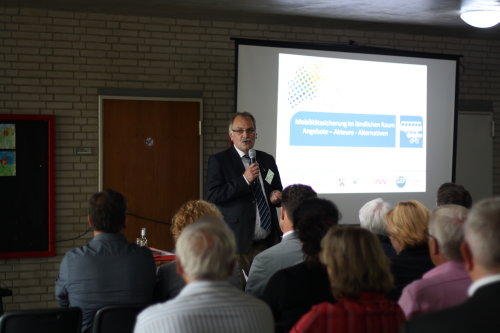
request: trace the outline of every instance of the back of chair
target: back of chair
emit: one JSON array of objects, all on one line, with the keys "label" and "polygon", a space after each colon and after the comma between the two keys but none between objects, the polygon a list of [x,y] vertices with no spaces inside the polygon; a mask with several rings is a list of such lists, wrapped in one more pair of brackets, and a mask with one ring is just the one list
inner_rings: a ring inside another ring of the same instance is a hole
[{"label": "back of chair", "polygon": [[132,305],[112,305],[101,308],[96,312],[93,323],[93,329],[92,333],[131,333],[133,332],[137,316],[147,305],[145,304],[136,304]]},{"label": "back of chair", "polygon": [[70,307],[68,308],[42,309],[36,310],[24,310],[5,312],[0,318],[0,333],[30,333],[34,332],[41,333],[52,333],[56,332],[73,333],[81,333],[82,314],[81,309],[77,307]]}]

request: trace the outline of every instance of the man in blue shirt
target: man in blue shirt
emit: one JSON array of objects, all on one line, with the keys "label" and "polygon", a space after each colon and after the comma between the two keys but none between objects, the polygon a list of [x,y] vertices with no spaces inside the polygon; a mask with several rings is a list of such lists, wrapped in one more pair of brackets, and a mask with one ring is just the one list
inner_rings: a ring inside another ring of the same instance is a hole
[{"label": "man in blue shirt", "polygon": [[55,287],[55,293],[58,303],[64,307],[73,306],[80,307],[83,313],[82,332],[90,332],[92,323],[96,311],[103,306],[118,304],[152,303],[155,280],[155,264],[150,250],[128,242],[121,231],[125,226],[127,207],[126,199],[119,193],[112,190],[107,190],[93,195],[90,200],[88,220],[89,225],[94,228],[94,238],[86,245],[67,252],[62,261]]}]

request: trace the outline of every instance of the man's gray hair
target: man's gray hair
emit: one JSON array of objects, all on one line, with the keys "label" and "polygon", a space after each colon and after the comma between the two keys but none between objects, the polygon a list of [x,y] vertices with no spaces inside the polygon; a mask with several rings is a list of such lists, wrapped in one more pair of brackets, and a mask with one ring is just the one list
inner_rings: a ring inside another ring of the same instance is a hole
[{"label": "man's gray hair", "polygon": [[500,269],[500,197],[495,197],[481,200],[471,208],[464,226],[465,238],[470,247],[473,256],[479,265],[487,270],[496,270]]},{"label": "man's gray hair", "polygon": [[386,202],[381,198],[377,198],[370,201],[363,205],[359,211],[359,218],[361,227],[365,228],[378,235],[387,236],[387,231],[385,221],[385,214],[392,208],[390,203]]},{"label": "man's gray hair", "polygon": [[464,237],[463,226],[469,210],[465,207],[453,204],[443,205],[436,208],[431,212],[429,222],[429,232],[430,236],[435,238],[439,246],[439,250],[444,256],[448,260],[462,261],[463,259],[460,251],[460,247]]},{"label": "man's gray hair", "polygon": [[230,273],[231,265],[235,259],[236,255],[236,242],[233,234],[223,221],[217,218],[206,216],[187,226],[181,233],[176,243],[176,254],[185,273],[190,277],[196,279],[222,280],[227,278]]},{"label": "man's gray hair", "polygon": [[236,117],[240,116],[251,119],[255,130],[256,128],[256,124],[255,117],[249,112],[243,111],[245,112],[237,112],[232,115],[229,121],[229,125],[228,129],[230,134],[232,131],[232,125]]}]

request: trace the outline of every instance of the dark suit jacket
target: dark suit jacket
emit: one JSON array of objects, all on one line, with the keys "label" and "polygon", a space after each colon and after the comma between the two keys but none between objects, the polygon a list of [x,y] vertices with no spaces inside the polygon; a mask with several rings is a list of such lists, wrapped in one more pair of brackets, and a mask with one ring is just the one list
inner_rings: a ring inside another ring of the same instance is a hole
[{"label": "dark suit jacket", "polygon": [[431,260],[427,244],[421,244],[416,246],[407,248],[403,250],[397,255],[391,258],[391,272],[394,278],[395,288],[388,293],[387,298],[392,299],[390,300],[398,301],[405,286],[417,279],[421,279],[422,275],[434,267],[434,265]]},{"label": "dark suit jacket", "polygon": [[153,290],[156,278],[156,268],[150,249],[128,242],[122,233],[103,233],[93,237],[88,244],[68,251],[61,262],[59,272],[55,286],[55,296],[59,304],[64,307],[80,307],[83,313],[82,322],[82,332],[87,331],[92,327],[95,314],[99,308],[108,305],[131,304],[150,304],[153,299]]},{"label": "dark suit jacket", "polygon": [[[238,253],[247,253],[251,246],[255,229],[256,209],[256,203],[250,187],[245,180],[243,176],[245,168],[238,153],[234,147],[231,147],[226,150],[210,156],[208,162],[207,181],[206,185],[207,191],[206,197],[208,201],[214,203],[220,210],[224,217],[225,221],[234,233],[237,241]],[[275,190],[282,190],[282,186],[280,177],[277,166],[273,157],[265,152],[256,151],[256,159],[259,164],[265,190],[265,194],[267,198],[271,213],[271,233],[266,239],[271,246],[279,242],[280,231],[275,207],[269,201],[270,193]],[[266,182],[266,178],[270,169],[274,174],[271,183]]]},{"label": "dark suit jacket", "polygon": [[157,282],[155,288],[154,297],[155,301],[159,302],[163,302],[172,299],[178,295],[185,285],[185,283],[181,276],[177,273],[176,266],[176,261],[171,261],[173,262],[166,263],[160,266],[157,271]]},{"label": "dark suit jacket", "polygon": [[317,263],[315,264],[303,262],[298,264],[278,271],[271,277],[263,292],[262,299],[271,307],[275,321],[275,333],[289,332],[295,323],[306,313],[310,310],[312,306],[323,302],[328,302],[333,303],[335,300],[331,292],[330,282],[326,268],[322,265]]},{"label": "dark suit jacket", "polygon": [[386,254],[389,259],[391,259],[397,255],[388,236],[381,235],[377,235],[378,238],[385,254]]},{"label": "dark suit jacket", "polygon": [[484,286],[478,289],[464,304],[428,314],[416,317],[405,324],[403,331],[407,333],[425,332],[426,333],[441,333],[445,332],[462,333],[477,333],[500,332],[500,282],[496,282]]}]

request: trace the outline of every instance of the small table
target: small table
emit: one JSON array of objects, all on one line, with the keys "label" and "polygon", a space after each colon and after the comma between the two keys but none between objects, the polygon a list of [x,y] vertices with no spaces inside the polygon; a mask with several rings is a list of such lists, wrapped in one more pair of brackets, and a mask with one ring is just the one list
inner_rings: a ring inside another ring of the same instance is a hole
[{"label": "small table", "polygon": [[168,262],[175,261],[176,257],[175,253],[158,249],[152,247],[148,247],[152,252],[157,268],[158,267]]}]

